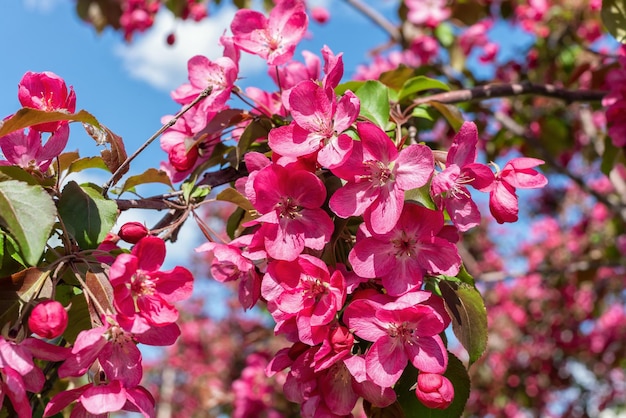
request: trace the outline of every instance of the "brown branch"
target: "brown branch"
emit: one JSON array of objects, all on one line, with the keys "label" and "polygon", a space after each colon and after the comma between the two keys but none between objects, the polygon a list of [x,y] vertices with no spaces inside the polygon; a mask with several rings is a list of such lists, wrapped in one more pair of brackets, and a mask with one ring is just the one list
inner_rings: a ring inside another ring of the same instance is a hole
[{"label": "brown branch", "polygon": [[600,101],[609,92],[597,90],[570,90],[547,84],[546,85],[527,82],[522,83],[500,84],[490,84],[469,89],[465,89],[435,94],[428,96],[419,98],[413,101],[413,105],[417,106],[423,104],[433,101],[450,104],[487,99],[518,96],[529,94],[559,99],[568,103],[577,102],[585,102]]},{"label": "brown branch", "polygon": [[402,43],[402,34],[394,24],[388,20],[376,10],[359,0],[343,0],[347,3],[363,14],[366,17],[389,34],[393,41],[397,43]]}]

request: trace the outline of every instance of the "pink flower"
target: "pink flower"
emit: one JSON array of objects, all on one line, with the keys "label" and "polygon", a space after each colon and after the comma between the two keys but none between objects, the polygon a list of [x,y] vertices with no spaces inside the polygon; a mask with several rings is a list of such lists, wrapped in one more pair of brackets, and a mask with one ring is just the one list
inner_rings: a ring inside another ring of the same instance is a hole
[{"label": "pink flower", "polygon": [[454,396],[454,389],[451,382],[444,376],[440,374],[426,373],[421,372],[418,376],[416,386],[416,396],[423,404],[429,408],[436,409],[445,409],[452,403]]},{"label": "pink flower", "polygon": [[69,354],[69,350],[63,347],[59,347],[34,338],[28,338],[17,344],[0,337],[0,403],[6,394],[19,418],[31,418],[32,414],[29,397],[26,392],[38,393],[44,387],[45,377],[42,371],[34,364],[33,357],[51,361],[58,361],[65,360]]},{"label": "pink flower", "polygon": [[267,61],[268,65],[278,65],[286,63],[292,58],[296,47],[306,32],[308,21],[304,2],[300,0],[279,0],[267,19],[261,12],[245,9],[238,10],[231,24],[234,43],[240,49],[259,56]]},{"label": "pink flower", "polygon": [[340,134],[349,128],[359,115],[360,101],[353,92],[347,91],[338,101],[332,89],[327,89],[311,80],[301,82],[290,91],[289,98],[289,107],[294,120],[290,125],[271,130],[269,136],[269,144],[272,149],[282,155],[294,157],[298,157],[318,152],[318,161],[323,167],[333,168],[343,163],[347,158],[352,148],[353,140],[347,135]]},{"label": "pink flower", "polygon": [[319,6],[317,7],[313,7],[311,10],[311,15],[314,20],[318,23],[321,24],[325,24],[330,18],[330,14],[328,10],[324,7]]},{"label": "pink flower", "polygon": [[420,187],[426,184],[432,175],[434,162],[432,152],[428,146],[413,144],[398,152],[390,138],[377,126],[368,122],[357,123],[357,128],[361,141],[356,141],[352,153],[344,164],[332,170],[334,174],[348,182],[334,193],[329,202],[330,208],[340,217],[358,216],[364,214],[366,224],[372,232],[383,234],[392,230],[400,217],[404,203],[404,191]]},{"label": "pink flower", "polygon": [[155,402],[151,394],[144,388],[140,386],[126,387],[118,380],[114,380],[107,383],[96,384],[92,382],[78,388],[61,392],[52,397],[44,411],[44,417],[52,416],[60,412],[72,402],[78,401],[78,405],[73,408],[72,416],[100,416],[122,410],[138,412],[145,417],[150,418],[155,416]]},{"label": "pink flower", "polygon": [[441,22],[449,17],[451,12],[446,6],[447,0],[406,0],[405,3],[409,10],[407,17],[408,20],[415,25],[426,25],[430,27],[436,27]]},{"label": "pink flower", "polygon": [[270,262],[262,283],[262,295],[268,302],[268,308],[280,327],[281,323],[295,318],[299,340],[310,345],[321,343],[329,327],[325,327],[335,319],[337,313],[342,307],[346,298],[345,281],[341,272],[336,271],[331,274],[323,261],[313,256],[301,254],[295,261],[284,261],[278,260]]},{"label": "pink flower", "polygon": [[466,231],[480,224],[481,215],[477,207],[465,185],[469,184],[481,190],[490,186],[494,180],[494,176],[491,170],[485,164],[475,163],[477,152],[478,135],[476,125],[472,122],[464,122],[454,139],[446,158],[445,169],[435,175],[431,183],[431,193],[435,202],[440,209],[446,209],[455,226],[462,232]]},{"label": "pink flower", "polygon": [[518,199],[516,193],[516,188],[543,188],[547,183],[547,178],[542,174],[536,171],[534,167],[545,163],[540,159],[522,157],[513,159],[506,164],[503,170],[497,173],[495,181],[488,189],[490,194],[489,205],[492,214],[498,223],[511,222],[516,222],[518,219]]},{"label": "pink flower", "polygon": [[[74,113],[76,105],[76,97],[72,86],[68,91],[65,81],[57,75],[51,72],[34,73],[29,71],[25,73],[18,85],[18,98],[22,106],[47,111],[56,111],[65,112],[69,114]],[[55,132],[59,126],[65,122],[51,122],[48,123],[36,125],[31,128],[42,132]]]},{"label": "pink flower", "polygon": [[391,387],[397,382],[409,360],[419,371],[431,373],[442,373],[446,370],[448,361],[447,351],[439,334],[444,331],[450,322],[441,299],[429,292],[415,291],[383,304],[378,301],[362,298],[356,299],[344,310],[344,320],[349,328],[360,338],[374,343],[365,354],[367,375],[374,383],[383,387]]},{"label": "pink flower", "polygon": [[173,99],[178,103],[183,105],[191,102],[205,89],[210,86],[213,88],[212,93],[198,104],[199,110],[203,112],[218,111],[222,110],[229,98],[238,73],[238,69],[237,65],[231,58],[225,57],[220,57],[213,61],[204,56],[197,55],[188,60],[188,77],[190,82],[182,85],[171,94]]},{"label": "pink flower", "polygon": [[321,250],[330,239],[334,226],[329,216],[321,207],[326,197],[326,190],[320,179],[312,173],[304,170],[294,169],[288,169],[277,164],[271,164],[259,171],[254,178],[255,207],[262,216],[246,224],[246,226],[262,224],[261,228],[256,232],[254,236],[263,237],[265,248],[270,257],[283,260],[295,260],[305,247],[317,250]]},{"label": "pink flower", "polygon": [[249,259],[243,256],[241,249],[231,245],[208,242],[196,248],[196,252],[208,252],[212,254],[213,258],[211,262],[211,273],[214,279],[222,283],[235,280],[240,280],[239,285],[239,300],[245,310],[253,307],[259,299],[261,292],[261,278],[257,272],[254,263]]},{"label": "pink flower", "polygon": [[34,307],[30,314],[28,321],[28,325],[31,331],[43,338],[52,339],[61,335],[66,329],[68,322],[68,313],[60,302],[53,300],[47,300],[39,303]]},{"label": "pink flower", "polygon": [[416,204],[406,203],[397,223],[390,232],[383,234],[369,233],[365,231],[365,236],[357,236],[356,244],[349,254],[349,260],[354,270],[359,276],[367,278],[380,278],[389,295],[399,295],[420,287],[425,274],[456,276],[462,263],[455,245],[444,237],[438,236],[444,227],[444,218],[441,212],[431,210]]},{"label": "pink flower", "polygon": [[133,248],[131,254],[120,254],[110,268],[109,277],[114,290],[114,304],[120,313],[132,319],[137,315],[142,317],[155,326],[162,326],[175,322],[178,318],[178,312],[172,303],[183,300],[191,296],[193,284],[193,276],[186,268],[178,266],[168,272],[159,270],[165,258],[165,243],[160,237],[148,236],[139,241]]},{"label": "pink flower", "polygon": [[69,127],[67,123],[60,123],[44,144],[42,144],[42,132],[29,127],[28,134],[24,131],[16,131],[8,134],[0,138],[0,148],[7,161],[0,161],[0,165],[17,165],[28,171],[33,171],[46,172],[55,157],[61,154],[65,147],[69,138]]}]

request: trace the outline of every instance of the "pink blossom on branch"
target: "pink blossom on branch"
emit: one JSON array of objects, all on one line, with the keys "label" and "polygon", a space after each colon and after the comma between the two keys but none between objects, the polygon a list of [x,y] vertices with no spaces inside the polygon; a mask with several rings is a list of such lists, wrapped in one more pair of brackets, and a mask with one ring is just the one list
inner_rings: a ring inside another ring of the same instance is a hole
[{"label": "pink blossom on branch", "polygon": [[[34,73],[29,71],[25,73],[18,85],[18,98],[22,106],[41,110],[65,112],[69,114],[75,112],[76,102],[76,96],[72,86],[68,91],[65,81],[57,75],[51,72]],[[59,126],[65,122],[51,122],[33,126],[31,129],[43,132],[55,132]]]},{"label": "pink blossom on branch", "polygon": [[400,217],[404,203],[404,191],[425,186],[432,174],[434,163],[432,152],[427,146],[415,144],[409,146],[398,152],[392,141],[382,129],[370,122],[357,123],[357,130],[361,141],[356,141],[352,153],[345,163],[333,169],[333,173],[348,182],[331,196],[329,204],[334,213],[343,218],[364,215],[366,224],[372,232],[383,234],[392,230]]},{"label": "pink blossom on branch", "polygon": [[308,24],[308,20],[304,0],[279,0],[268,17],[257,11],[246,9],[242,9],[237,12],[231,23],[234,44],[241,49],[248,52],[259,56],[267,61],[268,65],[278,65],[286,63],[292,58],[297,45],[305,34]]},{"label": "pink blossom on branch", "polygon": [[348,256],[355,273],[366,278],[380,278],[385,289],[391,296],[399,295],[421,287],[425,274],[443,274],[451,276],[458,274],[461,263],[455,244],[447,240],[443,230],[444,226],[443,214],[412,203],[406,203],[398,221],[392,230],[384,234],[376,234],[366,230],[364,235],[358,235],[356,244]]},{"label": "pink blossom on branch", "polygon": [[27,134],[22,130],[10,133],[0,138],[0,149],[7,161],[0,161],[0,165],[16,165],[28,171],[37,171],[45,173],[54,159],[64,150],[69,138],[69,125],[66,123],[61,123],[43,145],[42,143],[42,132],[29,127]]}]

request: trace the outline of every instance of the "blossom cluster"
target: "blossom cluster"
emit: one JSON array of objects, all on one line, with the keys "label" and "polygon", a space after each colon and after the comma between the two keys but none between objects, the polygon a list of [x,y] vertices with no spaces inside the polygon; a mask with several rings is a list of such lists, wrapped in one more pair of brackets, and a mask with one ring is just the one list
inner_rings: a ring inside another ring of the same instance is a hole
[{"label": "blossom cluster", "polygon": [[[396,401],[395,387],[407,366],[419,371],[415,396],[430,408],[446,408],[453,400],[453,386],[444,375],[448,365],[448,352],[441,335],[451,322],[442,298],[425,285],[441,276],[456,277],[463,266],[456,246],[460,234],[480,224],[481,215],[468,186],[489,194],[490,211],[499,223],[517,221],[517,188],[537,188],[545,186],[546,178],[534,169],[543,161],[520,156],[494,172],[489,165],[478,162],[478,130],[473,122],[464,122],[448,152],[434,152],[429,146],[396,137],[362,114],[360,98],[350,89],[335,93],[343,75],[343,58],[324,46],[321,59],[306,51],[304,63],[293,61],[294,49],[306,31],[307,18],[304,1],[288,0],[280,1],[267,17],[255,11],[238,11],[231,26],[232,37],[223,36],[224,56],[213,61],[199,55],[189,60],[189,81],[171,94],[180,105],[190,104],[200,91],[212,87],[212,93],[187,120],[187,131],[177,127],[163,135],[162,146],[170,158],[163,166],[177,182],[199,165],[199,156],[209,159],[211,147],[223,133],[218,128],[198,130],[191,119],[203,121],[198,126],[208,126],[228,112],[227,102],[235,88],[240,53],[253,53],[266,60],[279,92],[247,91],[257,114],[283,119],[256,142],[267,147],[267,152],[250,151],[243,156],[248,175],[236,181],[235,188],[255,209],[241,227],[241,233],[229,243],[209,242],[196,249],[211,254],[211,273],[219,282],[238,282],[240,303],[248,310],[262,300],[275,322],[275,334],[284,336],[292,345],[279,351],[267,367],[268,375],[289,368],[284,387],[286,398],[300,404],[303,417],[349,416],[360,397],[376,407],[385,407]],[[231,137],[236,141],[253,117],[242,120]],[[410,197],[414,191],[423,190],[429,199],[421,202]]]},{"label": "blossom cluster", "polygon": [[[34,308],[23,311],[28,316],[26,332],[19,332],[17,327],[0,335],[0,405],[7,395],[17,416],[23,418],[33,416],[28,392],[36,394],[43,390],[46,377],[34,359],[56,363],[58,378],[89,376],[89,383],[77,388],[60,391],[50,399],[43,412],[43,416],[53,416],[75,402],[71,416],[93,416],[121,410],[137,411],[148,417],[156,415],[153,396],[142,385],[142,356],[137,343],[160,346],[173,344],[180,334],[177,309],[172,304],[192,296],[193,276],[186,268],[178,266],[168,271],[161,271],[166,252],[164,239],[151,235],[147,228],[138,222],[130,222],[120,227],[119,236],[111,233],[100,245],[95,257],[109,277],[99,284],[110,291],[112,298],[111,306],[102,306],[86,288],[80,289],[97,306],[98,314],[91,317],[91,328],[79,330],[71,345],[67,345],[63,337],[69,323],[67,307],[53,299],[33,300]],[[50,163],[63,152],[69,135],[69,121],[36,124],[0,137],[0,147],[6,159],[0,165],[11,165],[20,167],[38,178],[50,178]],[[18,98],[24,108],[70,115],[75,111],[76,99],[73,89],[68,89],[62,78],[50,72],[39,73],[27,72],[19,83]],[[129,253],[117,247],[116,243],[120,238],[134,245]],[[41,142],[44,134],[50,135],[45,143]]]}]

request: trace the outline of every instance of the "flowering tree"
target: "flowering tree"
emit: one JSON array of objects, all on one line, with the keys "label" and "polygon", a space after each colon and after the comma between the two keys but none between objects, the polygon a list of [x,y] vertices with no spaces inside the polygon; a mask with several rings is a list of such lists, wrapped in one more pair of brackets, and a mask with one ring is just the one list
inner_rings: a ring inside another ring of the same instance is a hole
[{"label": "flowering tree", "polygon": [[[243,3],[222,39],[223,56],[214,60],[199,55],[188,59],[189,81],[171,93],[181,111],[164,119],[164,127],[129,157],[122,140],[88,111],[76,110],[76,93],[58,74],[28,72],[18,84],[20,108],[0,124],[0,275],[2,282],[2,335],[0,339],[0,397],[7,416],[57,415],[100,416],[122,410],[157,416],[230,413],[234,416],[376,417],[453,416],[593,415],[617,403],[623,392],[623,292],[626,204],[623,121],[625,60],[614,39],[623,40],[625,12],[616,1],[547,2],[539,1],[400,1],[396,23],[358,0],[345,1],[389,34],[390,43],[345,82],[343,56],[329,45],[318,51],[303,51],[304,63],[294,54],[312,18],[322,22],[333,16],[300,0],[279,0],[260,12]],[[176,241],[178,229],[189,219],[208,240],[196,250],[216,280],[234,288],[239,304],[223,322],[203,316],[200,302],[180,304],[192,295],[194,275],[182,265],[164,272],[165,240]],[[77,0],[78,12],[100,30],[108,25],[123,31],[125,39],[149,28],[162,5],[157,0]],[[237,87],[241,54],[255,54],[265,60],[276,91]],[[516,58],[503,62],[494,35],[505,24],[533,34],[535,42]],[[83,157],[63,150],[78,121],[103,149],[100,156]],[[120,211],[132,208],[169,211],[156,226],[131,221],[112,231]],[[165,161],[143,173],[130,173],[133,159],[159,137]],[[208,15],[206,1],[165,1],[176,17],[200,20]],[[68,180],[67,176],[95,166],[110,171],[110,179],[102,186]],[[502,225],[520,221],[527,239],[506,253]],[[162,364],[144,364],[138,344],[169,347]],[[127,198],[127,193],[147,183],[164,183],[168,192],[149,198]],[[224,231],[216,231],[206,216],[222,219]],[[256,308],[265,316],[244,317],[240,311]],[[581,377],[581,370],[593,375],[594,385]]]}]

